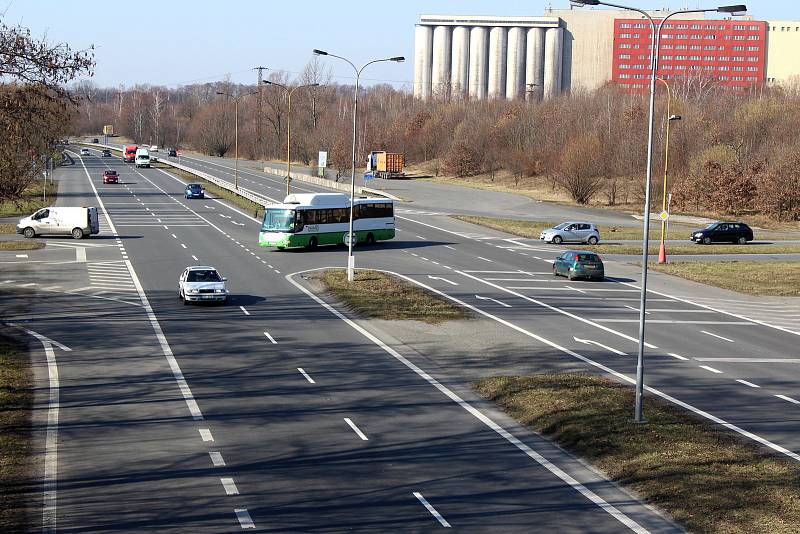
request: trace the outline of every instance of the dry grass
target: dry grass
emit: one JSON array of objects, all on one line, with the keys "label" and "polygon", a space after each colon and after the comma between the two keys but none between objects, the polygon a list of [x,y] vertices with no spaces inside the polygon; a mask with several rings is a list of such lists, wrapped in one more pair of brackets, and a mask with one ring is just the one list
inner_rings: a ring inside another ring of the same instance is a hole
[{"label": "dry grass", "polygon": [[58,185],[48,180],[47,189],[47,195],[46,200],[43,200],[43,183],[37,180],[28,187],[20,201],[15,203],[9,201],[0,203],[0,218],[5,217],[21,217],[29,215],[42,207],[53,205],[55,203]]},{"label": "dry grass", "polygon": [[33,381],[28,352],[25,347],[11,338],[0,334],[0,532],[28,532],[29,521],[26,515],[26,489],[32,478],[32,457],[31,414],[33,398]]},{"label": "dry grass", "polygon": [[16,225],[13,223],[0,223],[0,234],[15,234],[16,232]]},{"label": "dry grass", "polygon": [[45,247],[45,243],[41,241],[29,240],[0,240],[0,250],[37,250]]},{"label": "dry grass", "polygon": [[663,264],[652,264],[651,269],[706,284],[743,293],[762,296],[800,297],[800,262],[712,261],[714,262],[682,262]]},{"label": "dry grass", "polygon": [[465,309],[452,303],[409,282],[381,272],[366,270],[356,270],[353,284],[347,281],[346,271],[342,269],[327,270],[321,275],[321,280],[329,291],[352,311],[364,317],[391,320],[416,320],[434,324],[449,320],[465,319],[471,317]]},{"label": "dry grass", "polygon": [[748,534],[756,532],[779,534],[796,532],[800,523],[800,466],[784,458],[771,455],[735,434],[653,398],[646,399],[645,412],[649,422],[646,426],[632,423],[634,389],[600,377],[574,374],[487,378],[475,383],[475,389],[533,430],[541,433],[590,463],[649,502],[661,508],[691,532],[705,533]]},{"label": "dry grass", "polygon": [[[721,244],[705,245],[689,244],[681,245],[667,244],[666,248],[667,256],[676,255],[702,255],[725,254],[793,254],[800,253],[800,244],[770,245],[749,244],[745,245],[725,245]],[[581,245],[577,246],[603,254],[642,255],[642,244],[601,244],[595,246]],[[659,246],[657,242],[650,241],[649,254],[658,254]]]}]

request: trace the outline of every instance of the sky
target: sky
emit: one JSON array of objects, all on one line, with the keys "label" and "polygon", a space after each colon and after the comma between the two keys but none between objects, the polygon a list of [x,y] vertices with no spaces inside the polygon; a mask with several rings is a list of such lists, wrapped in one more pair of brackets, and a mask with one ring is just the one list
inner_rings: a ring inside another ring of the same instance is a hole
[{"label": "sky", "polygon": [[[106,2],[83,0],[0,0],[1,19],[8,25],[20,24],[29,28],[35,37],[46,38],[50,43],[65,42],[75,49],[95,48],[96,69],[92,81],[101,87],[130,87],[139,84],[169,86],[218,81],[228,78],[237,83],[256,83],[255,66],[268,67],[265,76],[274,71],[283,71],[293,80],[312,58],[312,49],[318,48],[347,58],[359,66],[373,59],[402,55],[407,58],[405,63],[379,63],[366,68],[360,80],[367,85],[385,82],[401,88],[410,88],[413,77],[414,25],[421,14],[504,15],[542,16],[549,5],[558,10],[569,8],[569,0],[461,0],[340,0],[336,1],[308,0],[229,0],[225,2],[202,0],[167,0],[159,2]],[[749,14],[756,19],[800,19],[800,3],[796,0],[749,0]],[[724,0],[616,0],[645,9],[709,8],[736,2]],[[354,77],[352,66],[333,58],[320,58],[332,73],[334,82],[350,84]]]}]

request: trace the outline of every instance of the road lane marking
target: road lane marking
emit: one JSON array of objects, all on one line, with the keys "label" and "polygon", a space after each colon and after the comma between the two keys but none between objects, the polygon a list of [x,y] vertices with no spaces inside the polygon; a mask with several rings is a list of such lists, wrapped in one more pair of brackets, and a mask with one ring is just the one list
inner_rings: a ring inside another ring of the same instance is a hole
[{"label": "road lane marking", "polygon": [[668,355],[672,357],[681,360],[686,361],[689,359],[685,357],[677,354],[675,353],[668,353]]},{"label": "road lane marking", "polygon": [[447,528],[451,528],[451,526],[445,519],[427,500],[421,493],[417,492],[412,493],[420,502],[439,522],[443,527]]},{"label": "road lane marking", "polygon": [[233,479],[229,477],[220,478],[220,482],[221,482],[224,488],[227,495],[238,495],[239,493],[238,489]]},{"label": "road lane marking", "polygon": [[723,372],[712,367],[704,365],[700,365],[699,367],[701,368],[717,374],[723,374]]},{"label": "road lane marking", "polygon": [[315,381],[305,372],[303,368],[297,368],[298,371],[306,378],[309,383],[314,384],[315,384]]},{"label": "road lane marking", "polygon": [[416,235],[415,237],[422,240],[426,240],[426,238],[422,236]]},{"label": "road lane marking", "polygon": [[209,455],[211,459],[212,463],[214,467],[222,467],[226,465],[221,453],[216,451],[209,451]]},{"label": "road lane marking", "polygon": [[[325,309],[385,351],[466,411],[530,458],[538,463],[611,516],[636,533],[644,534],[648,531],[608,502],[523,442],[441,383],[415,364],[387,345],[373,334],[350,319],[293,279],[293,276],[332,267],[325,267],[286,274],[285,279]],[[588,363],[630,383],[634,383],[633,379],[556,344],[520,327],[406,276],[388,271],[383,271],[418,285],[539,341]],[[646,385],[645,389],[697,413],[705,413]],[[774,447],[800,461],[800,455],[773,444]],[[709,414],[705,414],[710,418],[721,421]]]},{"label": "road lane marking", "polygon": [[748,381],[740,379],[736,379],[736,381],[742,384],[752,388],[760,388],[760,386]]},{"label": "road lane marking", "polygon": [[209,429],[202,428],[198,430],[201,436],[202,441],[205,442],[212,442],[215,440],[214,439]]},{"label": "road lane marking", "polygon": [[238,508],[234,509],[235,515],[236,515],[242,529],[256,529],[255,525],[247,509],[248,508]]},{"label": "road lane marking", "polygon": [[445,282],[453,286],[458,286],[459,284],[455,282],[445,278],[441,277],[436,277],[428,274],[428,278],[432,280],[440,280]]},{"label": "road lane marking", "polygon": [[475,295],[475,298],[479,300],[486,300],[494,302],[502,306],[507,308],[511,308],[512,306],[510,305],[495,299],[488,297],[484,297],[479,295]]},{"label": "road lane marking", "polygon": [[28,258],[28,255],[26,254],[16,254],[15,257],[18,258]]},{"label": "road lane marking", "polygon": [[[659,319],[648,319],[647,323],[660,324],[680,324],[725,325],[748,326],[755,326],[755,323],[749,322],[725,321],[681,320]],[[597,319],[597,322],[614,323],[638,323],[639,319]],[[704,331],[710,335],[715,335],[709,333]]]},{"label": "road lane marking", "polygon": [[693,358],[697,361],[710,362],[746,363],[800,363],[800,359],[794,358],[747,358],[725,357],[720,358]]},{"label": "road lane marking", "polygon": [[194,255],[192,255],[193,260],[195,261],[199,261],[197,257]]},{"label": "road lane marking", "polygon": [[734,343],[734,340],[715,334],[704,330],[701,330],[701,332],[710,336],[718,338],[729,342]]},{"label": "road lane marking", "polygon": [[368,439],[366,435],[355,425],[350,418],[344,418],[344,420],[359,437],[364,441],[368,441]]},{"label": "road lane marking", "polygon": [[627,356],[626,353],[613,348],[595,341],[587,339],[583,339],[573,336],[573,339],[577,342],[589,345],[595,345],[607,350],[618,355]]},{"label": "road lane marking", "polygon": [[277,344],[277,342],[269,333],[265,331],[264,334],[273,344]]},{"label": "road lane marking", "polygon": [[775,397],[779,398],[786,401],[790,402],[794,404],[800,404],[800,400],[797,400],[793,398],[784,395],[778,394],[776,394]]},{"label": "road lane marking", "polygon": [[479,259],[488,262],[492,262],[493,264],[493,260],[483,257],[479,256],[475,256]]},{"label": "road lane marking", "polygon": [[182,243],[180,244],[182,248],[186,249],[187,248],[185,244]]},{"label": "road lane marking", "polygon": [[86,248],[82,247],[78,248],[75,248],[76,258],[76,262],[83,263],[87,262],[86,255]]},{"label": "road lane marking", "polygon": [[246,310],[244,306],[239,306],[239,307],[244,314],[248,316],[251,314]]},{"label": "road lane marking", "polygon": [[449,245],[444,245],[444,247],[455,251],[456,249],[453,247]]},{"label": "road lane marking", "polygon": [[171,234],[173,238],[177,239],[177,237],[174,233],[172,234]]}]

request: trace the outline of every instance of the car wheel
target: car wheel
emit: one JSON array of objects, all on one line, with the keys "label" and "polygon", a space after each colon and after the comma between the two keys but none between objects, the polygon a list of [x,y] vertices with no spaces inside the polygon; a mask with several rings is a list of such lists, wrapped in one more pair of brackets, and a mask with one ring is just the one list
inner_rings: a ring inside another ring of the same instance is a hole
[{"label": "car wheel", "polygon": [[183,305],[189,305],[190,302],[185,298],[185,295],[181,294],[181,298]]},{"label": "car wheel", "polygon": [[554,244],[558,245],[562,243],[563,242],[563,238],[561,236],[557,235],[553,237],[551,242]]},{"label": "car wheel", "polygon": [[372,233],[368,233],[366,239],[366,245],[369,246],[374,244],[376,242]]},{"label": "car wheel", "polygon": [[738,244],[743,245],[747,244],[747,240],[746,237],[743,236],[738,238]]},{"label": "car wheel", "polygon": [[588,238],[588,244],[591,245],[595,245],[598,243],[598,239],[596,236],[592,236]]},{"label": "car wheel", "polygon": [[711,238],[708,236],[704,237],[702,239],[703,244],[710,245],[712,242]]},{"label": "car wheel", "polygon": [[568,278],[570,281],[574,281],[576,278],[573,272],[574,271],[569,271],[568,274]]},{"label": "car wheel", "polygon": [[555,265],[554,264],[552,268],[553,276],[558,278],[559,274],[557,270]]},{"label": "car wheel", "polygon": [[81,239],[84,237],[84,233],[82,229],[78,228],[74,228],[71,233],[73,238],[76,239]]},{"label": "car wheel", "polygon": [[36,236],[36,234],[33,228],[29,227],[28,227],[24,229],[23,233],[24,237],[28,238],[32,238]]},{"label": "car wheel", "polygon": [[318,244],[317,238],[313,236],[309,239],[308,243],[307,248],[312,250],[317,248]]}]

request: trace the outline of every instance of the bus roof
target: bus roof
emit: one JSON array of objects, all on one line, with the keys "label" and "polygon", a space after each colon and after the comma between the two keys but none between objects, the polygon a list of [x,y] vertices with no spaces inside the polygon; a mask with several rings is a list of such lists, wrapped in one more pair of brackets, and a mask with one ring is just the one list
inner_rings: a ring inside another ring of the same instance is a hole
[{"label": "bus roof", "polygon": [[[319,193],[315,194],[293,194],[287,195],[282,203],[268,205],[267,208],[280,209],[315,208],[338,208],[350,206],[350,196],[340,193]],[[393,200],[379,197],[363,197],[355,199],[355,204],[372,203],[392,203]]]}]

